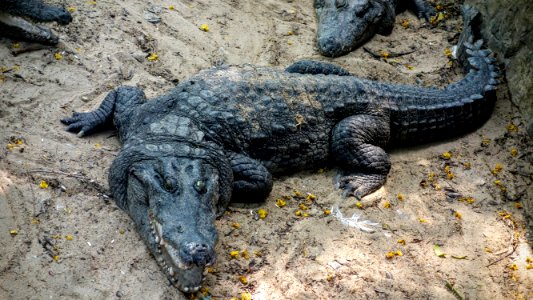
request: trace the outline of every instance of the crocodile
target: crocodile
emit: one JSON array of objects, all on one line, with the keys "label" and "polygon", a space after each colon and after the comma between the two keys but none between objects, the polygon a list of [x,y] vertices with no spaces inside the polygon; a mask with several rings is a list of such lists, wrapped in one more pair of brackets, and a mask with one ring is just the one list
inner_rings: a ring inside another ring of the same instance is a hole
[{"label": "crocodile", "polygon": [[62,25],[66,25],[72,21],[72,17],[70,13],[63,8],[50,6],[39,0],[0,0],[0,36],[4,36],[19,40],[41,43],[41,44],[54,45],[59,42],[59,38],[48,28],[41,25],[35,24],[30,21],[41,22],[56,22]]},{"label": "crocodile", "polygon": [[120,86],[108,93],[98,108],[89,112],[76,112],[62,120],[67,130],[83,136],[113,125],[123,146],[110,166],[109,183],[116,204],[130,215],[139,233],[173,285],[184,292],[191,293],[199,290],[206,267],[215,263],[216,255],[214,248],[218,238],[214,220],[225,212],[231,200],[242,202],[256,202],[264,200],[272,190],[273,174],[284,174],[331,165],[340,169],[337,184],[344,194],[360,198],[375,191],[384,184],[392,164],[384,148],[390,145],[413,144],[453,136],[473,130],[489,118],[496,98],[499,71],[489,49],[482,49],[482,40],[465,43],[469,68],[464,78],[441,89],[378,82],[355,77],[341,67],[326,63],[306,60],[295,63],[285,70],[251,65],[214,67],[200,72],[179,84],[168,93],[149,101],[138,87]]},{"label": "crocodile", "polygon": [[373,37],[376,33],[384,35],[390,34],[393,28],[397,12],[407,8],[413,10],[419,18],[425,18],[427,22],[435,10],[424,0],[314,0],[314,6],[317,18],[317,43],[319,51],[325,56],[332,57],[337,57],[349,53],[363,44]]}]

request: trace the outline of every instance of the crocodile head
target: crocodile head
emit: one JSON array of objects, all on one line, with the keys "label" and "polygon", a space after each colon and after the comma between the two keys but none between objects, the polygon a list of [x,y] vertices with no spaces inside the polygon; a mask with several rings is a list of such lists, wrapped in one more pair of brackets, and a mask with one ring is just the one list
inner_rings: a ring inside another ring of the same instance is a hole
[{"label": "crocodile head", "polygon": [[215,226],[215,219],[217,215],[217,205],[219,201],[219,177],[217,168],[201,160],[197,159],[163,157],[137,161],[129,166],[126,191],[127,197],[127,210],[134,221],[140,234],[172,284],[182,291],[188,293],[195,292],[199,289],[203,279],[203,274],[205,267],[214,264],[216,258],[214,248],[217,241],[217,232]]},{"label": "crocodile head", "polygon": [[319,50],[324,56],[336,57],[347,53],[355,49],[368,40],[377,33],[385,33],[391,30],[394,23],[395,9],[389,1],[375,0],[314,0],[314,5],[317,17],[318,26],[317,33],[317,42]]},{"label": "crocodile head", "polygon": [[2,0],[0,3],[0,36],[6,36],[15,39],[53,45],[58,43],[59,39],[50,29],[42,25],[33,22],[51,22],[55,21],[62,25],[66,25],[72,21],[72,16],[68,11],[62,8],[49,6],[38,0]]}]

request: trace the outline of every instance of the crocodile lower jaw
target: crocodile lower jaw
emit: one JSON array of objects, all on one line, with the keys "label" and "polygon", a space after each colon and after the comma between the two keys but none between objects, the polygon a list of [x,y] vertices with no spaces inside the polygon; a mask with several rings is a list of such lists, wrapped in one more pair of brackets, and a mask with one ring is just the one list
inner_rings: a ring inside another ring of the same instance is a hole
[{"label": "crocodile lower jaw", "polygon": [[[151,219],[151,233],[156,245],[156,259],[158,263],[162,268],[174,286],[185,293],[190,293],[197,292],[200,288],[201,282],[205,281],[205,273],[204,268],[184,263],[179,256],[179,251],[164,240],[162,234],[162,225],[154,219]],[[187,285],[183,283],[185,277],[192,277],[201,278],[197,284]],[[210,262],[207,266],[211,266]]]},{"label": "crocodile lower jaw", "polygon": [[25,19],[21,17],[15,16],[9,14],[4,12],[0,12],[0,27],[5,27],[4,31],[8,33],[11,37],[38,42],[40,43],[53,44],[57,44],[59,39],[50,29],[42,25],[36,24]]}]

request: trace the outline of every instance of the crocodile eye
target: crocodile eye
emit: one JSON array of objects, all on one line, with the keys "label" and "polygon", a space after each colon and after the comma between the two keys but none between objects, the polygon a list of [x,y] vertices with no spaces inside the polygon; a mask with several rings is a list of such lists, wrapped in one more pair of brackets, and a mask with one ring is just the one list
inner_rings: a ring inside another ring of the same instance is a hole
[{"label": "crocodile eye", "polygon": [[335,3],[337,8],[341,8],[346,6],[347,5],[347,1],[345,0],[336,0],[336,2]]},{"label": "crocodile eye", "polygon": [[325,0],[314,0],[314,7],[317,8],[322,8],[325,4]]},{"label": "crocodile eye", "polygon": [[364,1],[364,2],[356,7],[356,15],[359,17],[363,17],[371,7],[373,4],[368,1]]},{"label": "crocodile eye", "polygon": [[164,182],[163,186],[166,191],[170,192],[174,192],[176,189],[176,185],[174,181],[170,179],[166,179]]},{"label": "crocodile eye", "polygon": [[198,193],[202,194],[206,192],[206,185],[205,181],[201,180],[199,180],[194,183],[194,188]]}]

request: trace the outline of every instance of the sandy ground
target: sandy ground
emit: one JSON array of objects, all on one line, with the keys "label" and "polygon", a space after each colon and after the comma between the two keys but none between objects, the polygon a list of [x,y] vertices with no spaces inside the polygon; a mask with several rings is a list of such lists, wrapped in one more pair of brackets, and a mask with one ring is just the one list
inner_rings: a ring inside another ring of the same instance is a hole
[{"label": "sandy ground", "polygon": [[[66,27],[53,26],[63,39],[60,46],[11,55],[27,45],[0,38],[0,144],[0,299],[189,299],[171,286],[148,252],[127,215],[108,198],[107,172],[120,146],[112,130],[81,139],[65,131],[59,119],[73,112],[94,109],[111,89],[123,84],[143,87],[149,97],[160,94],[196,72],[220,63],[235,64],[249,63],[283,68],[302,57],[337,63],[358,76],[390,82],[441,86],[462,77],[460,68],[450,66],[443,50],[451,46],[462,26],[456,14],[436,28],[429,28],[409,13],[399,14],[393,35],[376,37],[366,45],[373,51],[404,52],[414,47],[414,53],[386,60],[375,58],[361,49],[334,61],[320,56],[315,46],[315,19],[311,1],[259,1],[225,0],[175,1],[101,0],[97,1],[50,1],[74,7],[74,22]],[[532,146],[525,136],[524,123],[509,99],[506,85],[500,85],[497,105],[491,119],[478,131],[456,139],[416,147],[391,150],[392,168],[385,187],[357,204],[354,198],[343,198],[333,184],[334,170],[316,170],[276,179],[272,195],[257,208],[233,208],[216,223],[220,233],[217,264],[209,270],[202,294],[191,296],[203,299],[231,299],[247,292],[257,299],[452,299],[459,297],[471,299],[533,299],[533,270],[527,270],[527,258],[533,258],[520,205],[526,197],[532,197]],[[380,224],[372,234],[345,225],[323,211],[338,204],[346,217],[356,213]],[[156,25],[146,22],[144,11],[151,8],[163,19]],[[269,212],[264,220],[253,216],[259,207]],[[276,207],[276,199],[285,197],[286,207]],[[440,157],[445,151],[453,153],[449,161]],[[433,245],[439,245],[444,257],[438,257]],[[146,57],[155,52],[159,59],[150,62]],[[231,259],[230,251],[240,251],[240,256]],[[207,33],[198,28],[204,23],[210,27]],[[408,29],[400,25],[403,19],[409,22]],[[307,192],[317,197],[306,201]],[[463,197],[450,199],[452,192]],[[499,163],[503,168],[491,174]]]}]

